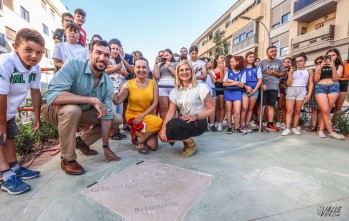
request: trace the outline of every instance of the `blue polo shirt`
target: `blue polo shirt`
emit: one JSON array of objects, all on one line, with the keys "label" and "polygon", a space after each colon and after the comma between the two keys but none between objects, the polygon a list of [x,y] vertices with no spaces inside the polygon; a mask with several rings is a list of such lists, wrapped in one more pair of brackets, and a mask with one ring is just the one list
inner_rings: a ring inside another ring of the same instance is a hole
[{"label": "blue polo shirt", "polygon": [[[83,96],[96,97],[103,102],[106,106],[108,111],[106,116],[103,117],[102,120],[109,120],[113,119],[112,105],[113,93],[113,84],[110,78],[106,72],[103,72],[98,86],[94,89],[94,78],[90,66],[90,60],[71,59],[66,62],[49,83],[48,90],[46,94],[46,98],[48,105],[51,105],[61,92],[66,91],[78,95]],[[87,110],[91,108],[91,105],[87,104],[81,106],[82,110]]]}]

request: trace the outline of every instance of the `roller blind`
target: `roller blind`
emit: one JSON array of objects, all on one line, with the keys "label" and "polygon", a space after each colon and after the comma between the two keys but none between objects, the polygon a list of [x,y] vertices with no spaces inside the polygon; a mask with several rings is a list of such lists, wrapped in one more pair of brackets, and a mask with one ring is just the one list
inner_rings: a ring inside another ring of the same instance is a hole
[{"label": "roller blind", "polygon": [[281,8],[282,4],[279,5],[272,9],[272,18],[271,23],[272,21],[272,26],[280,22],[281,20]]},{"label": "roller blind", "polygon": [[286,1],[282,3],[282,15],[284,15],[291,12],[291,2],[290,0],[286,0]]}]

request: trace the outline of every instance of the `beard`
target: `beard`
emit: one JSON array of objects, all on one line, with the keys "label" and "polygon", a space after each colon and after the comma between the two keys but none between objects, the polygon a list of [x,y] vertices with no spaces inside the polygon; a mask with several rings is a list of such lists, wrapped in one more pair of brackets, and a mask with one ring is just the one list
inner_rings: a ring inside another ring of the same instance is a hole
[{"label": "beard", "polygon": [[[92,64],[92,66],[95,70],[103,72],[106,68],[107,66],[105,63],[103,68],[102,68],[97,65],[97,62],[96,62]],[[101,63],[100,61],[99,63]]]}]

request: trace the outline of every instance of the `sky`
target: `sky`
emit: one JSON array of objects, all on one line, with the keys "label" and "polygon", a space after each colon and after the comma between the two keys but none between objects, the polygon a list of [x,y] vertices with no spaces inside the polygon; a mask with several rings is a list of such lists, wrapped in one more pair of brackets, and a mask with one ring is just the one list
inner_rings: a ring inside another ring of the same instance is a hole
[{"label": "sky", "polygon": [[73,13],[76,8],[82,8],[87,14],[85,23],[83,27],[90,38],[95,34],[100,34],[104,40],[109,40],[112,38],[118,38],[121,42],[125,52],[130,54],[132,51],[139,50],[149,61],[151,68],[159,50],[167,48],[178,54],[181,47],[188,47],[203,33],[222,15],[237,1],[235,0],[221,0],[217,1],[209,0],[131,0],[127,1],[123,0],[60,0],[67,7],[69,12]]}]

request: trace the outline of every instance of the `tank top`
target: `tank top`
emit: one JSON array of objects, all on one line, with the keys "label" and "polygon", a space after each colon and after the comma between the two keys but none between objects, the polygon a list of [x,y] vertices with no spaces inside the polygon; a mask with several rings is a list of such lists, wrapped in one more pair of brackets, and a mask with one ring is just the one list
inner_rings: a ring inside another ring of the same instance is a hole
[{"label": "tank top", "polygon": [[138,87],[133,78],[132,80],[128,80],[129,88],[128,101],[127,112],[131,113],[132,114],[136,114],[144,112],[152,104],[154,96],[154,80],[150,79],[146,88],[142,88]]},{"label": "tank top", "polygon": [[298,70],[294,71],[292,79],[292,83],[291,86],[294,87],[305,87],[307,85],[309,78],[309,74],[307,69],[303,69],[305,70]]},{"label": "tank top", "polygon": [[[325,79],[332,79],[332,68],[329,66],[324,66],[323,68],[322,66],[320,80]],[[336,69],[338,69],[338,65],[334,65],[336,66]]]},{"label": "tank top", "polygon": [[246,73],[246,85],[252,88],[253,89],[254,89],[256,85],[258,80],[257,75],[257,68],[249,67],[247,67],[245,71]]},{"label": "tank top", "polygon": [[216,76],[216,80],[220,79],[220,72],[216,72],[215,74]]}]

